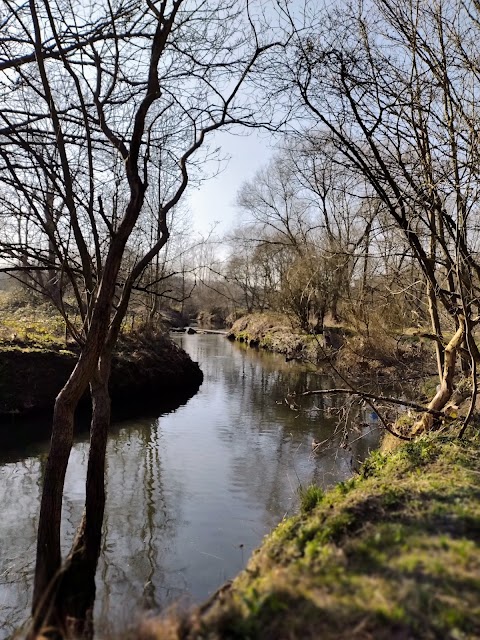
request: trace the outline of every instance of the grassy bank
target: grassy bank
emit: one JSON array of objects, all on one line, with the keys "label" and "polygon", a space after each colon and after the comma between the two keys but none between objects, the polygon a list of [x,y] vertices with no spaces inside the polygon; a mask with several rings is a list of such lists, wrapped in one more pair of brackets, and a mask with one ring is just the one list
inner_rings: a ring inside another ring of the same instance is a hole
[{"label": "grassy bank", "polygon": [[231,340],[236,340],[257,347],[263,348],[274,352],[283,354],[293,359],[317,361],[320,356],[321,346],[323,342],[323,337],[312,336],[294,329],[286,316],[273,313],[256,313],[239,318],[233,325],[228,335]]},{"label": "grassy bank", "polygon": [[413,368],[417,374],[434,371],[433,349],[430,341],[424,338],[422,333],[416,330],[401,333],[377,328],[366,335],[360,335],[348,326],[325,326],[323,333],[316,335],[309,334],[294,327],[287,317],[281,313],[253,313],[238,319],[233,325],[228,335],[230,339],[285,355],[287,359],[310,362],[319,368],[333,362],[338,367],[355,375],[374,374],[379,372],[383,375],[404,373]]},{"label": "grassy bank", "polygon": [[387,454],[374,453],[364,465],[359,475],[324,495],[317,488],[304,492],[301,514],[283,522],[275,529],[236,580],[191,617],[148,622],[140,634],[143,638],[182,639],[304,640],[317,638],[334,639],[405,639],[409,638],[462,640],[480,638],[480,488],[480,449],[478,440],[468,442],[448,437],[429,437],[405,445]]},{"label": "grassy bank", "polygon": [[[0,419],[9,423],[12,415],[24,416],[51,411],[58,393],[72,372],[78,357],[78,347],[72,339],[66,337],[64,322],[48,304],[23,306],[14,304],[16,299],[11,297],[1,306],[0,323]],[[189,356],[173,342],[165,331],[152,329],[132,330],[130,326],[120,335],[113,358],[110,385],[113,409],[117,415],[138,415],[165,402],[165,409],[186,401],[198,388],[204,378],[197,363],[192,362]],[[84,397],[84,405],[89,405],[88,396]]]}]

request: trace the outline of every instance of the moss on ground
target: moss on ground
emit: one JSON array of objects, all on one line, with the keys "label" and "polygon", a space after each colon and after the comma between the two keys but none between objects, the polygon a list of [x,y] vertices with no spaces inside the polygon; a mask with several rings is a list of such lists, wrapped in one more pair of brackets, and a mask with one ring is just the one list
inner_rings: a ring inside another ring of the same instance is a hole
[{"label": "moss on ground", "polygon": [[274,530],[235,581],[190,618],[149,622],[142,631],[144,637],[154,638],[270,640],[323,638],[382,639],[405,639],[409,638],[467,640],[480,638],[480,448],[478,440],[468,441],[436,436],[423,438],[405,445],[388,454],[374,453],[363,466],[359,475],[324,495],[314,490],[309,491],[300,514],[283,522]]}]

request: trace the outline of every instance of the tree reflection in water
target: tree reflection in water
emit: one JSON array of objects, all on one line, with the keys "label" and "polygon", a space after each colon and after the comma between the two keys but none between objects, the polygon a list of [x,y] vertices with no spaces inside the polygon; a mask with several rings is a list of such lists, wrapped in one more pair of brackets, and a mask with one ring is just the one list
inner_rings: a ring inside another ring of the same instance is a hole
[{"label": "tree reflection in water", "polygon": [[[195,397],[172,413],[156,418],[135,419],[116,424],[110,435],[107,452],[107,499],[102,548],[97,574],[96,627],[97,633],[113,632],[147,609],[156,611],[175,601],[200,601],[243,567],[253,549],[259,545],[262,538],[283,516],[295,510],[299,486],[314,482],[326,486],[351,475],[351,459],[362,458],[377,441],[377,431],[353,443],[351,452],[334,446],[315,457],[311,453],[312,439],[325,440],[335,429],[335,418],[327,418],[322,411],[299,413],[290,410],[283,401],[288,393],[328,384],[328,380],[271,354],[243,349],[219,336],[185,335],[177,340],[201,364],[205,381]],[[28,614],[33,564],[42,463],[48,443],[39,443],[28,458],[11,454],[0,468],[0,489],[2,501],[0,579],[0,617],[6,622],[0,632],[1,639],[8,636]],[[67,477],[64,507],[69,516],[66,524],[69,543],[82,508],[86,459],[86,442],[76,443]],[[342,399],[325,397],[309,400],[324,409]]]}]

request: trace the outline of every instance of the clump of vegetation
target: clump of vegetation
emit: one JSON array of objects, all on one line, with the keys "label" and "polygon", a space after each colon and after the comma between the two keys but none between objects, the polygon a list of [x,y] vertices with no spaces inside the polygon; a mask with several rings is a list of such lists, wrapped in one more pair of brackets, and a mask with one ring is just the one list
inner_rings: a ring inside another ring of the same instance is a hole
[{"label": "clump of vegetation", "polygon": [[[177,635],[171,620],[148,622],[148,638],[234,638],[241,639],[370,638],[389,639],[393,637],[452,638],[475,638],[480,636],[480,606],[478,600],[480,585],[480,494],[477,481],[480,470],[479,441],[461,441],[452,437],[430,437],[399,447],[388,455],[376,453],[365,463],[358,477],[338,486],[323,496],[312,487],[304,492],[300,514],[281,523],[251,560],[247,568],[233,583],[182,625],[182,635]],[[170,635],[161,635],[168,628]]]},{"label": "clump of vegetation", "polygon": [[299,491],[300,499],[300,509],[302,513],[307,513],[311,511],[323,500],[324,494],[323,490],[319,486],[311,485],[305,488],[301,487]]},{"label": "clump of vegetation", "polygon": [[0,348],[7,348],[15,345],[19,347],[43,349],[66,349],[66,338],[65,323],[58,311],[50,304],[44,300],[32,300],[22,291],[17,290],[12,292],[0,292]]}]

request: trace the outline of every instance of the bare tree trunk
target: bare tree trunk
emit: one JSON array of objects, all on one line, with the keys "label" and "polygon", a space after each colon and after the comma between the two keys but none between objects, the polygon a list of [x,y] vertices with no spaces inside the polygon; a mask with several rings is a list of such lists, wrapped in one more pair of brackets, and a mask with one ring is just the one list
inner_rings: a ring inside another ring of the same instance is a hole
[{"label": "bare tree trunk", "polygon": [[440,383],[442,383],[444,366],[444,353],[440,342],[442,335],[438,309],[437,298],[430,282],[427,281],[427,289],[428,305],[431,322],[432,331],[438,338],[435,342],[435,346],[437,366]]},{"label": "bare tree trunk", "polygon": [[[444,365],[441,383],[439,388],[436,394],[429,404],[427,408],[432,411],[442,411],[452,395],[456,361],[458,351],[464,338],[465,330],[465,320],[462,316],[458,316],[459,325],[456,332],[445,349],[444,356]],[[416,424],[413,429],[414,435],[430,430],[434,425],[434,416],[430,413],[425,413],[422,417]]]},{"label": "bare tree trunk", "polygon": [[[37,552],[32,606],[33,624],[33,634],[38,630],[38,625],[51,618],[55,613],[52,608],[55,593],[59,584],[62,566],[60,540],[61,512],[65,475],[73,442],[74,418],[75,410],[89,383],[93,381],[96,369],[98,374],[99,362],[108,329],[112,292],[124,247],[117,243],[111,250],[106,263],[101,288],[92,317],[88,338],[78,361],[70,377],[56,399],[53,419],[50,449],[45,474],[41,503],[37,541]],[[108,374],[105,381],[108,385]]]},{"label": "bare tree trunk", "polygon": [[60,535],[61,513],[65,475],[73,442],[74,414],[77,405],[87,386],[95,362],[94,353],[82,354],[68,381],[57,397],[55,404],[52,428],[51,445],[45,471],[38,530],[36,566],[32,610],[35,620],[42,620],[46,618],[52,592],[55,588],[61,564]]},{"label": "bare tree trunk", "polygon": [[[110,420],[110,401],[108,386],[111,364],[111,354],[102,356],[90,384],[93,410],[91,424],[90,446],[87,472],[85,509],[69,554],[61,567],[60,549],[55,559],[57,566],[56,574],[51,576],[48,586],[37,596],[38,602],[34,609],[34,619],[32,631],[32,639],[43,628],[49,627],[73,637],[93,638],[93,607],[96,593],[95,576],[101,543],[101,537],[105,503],[105,489],[104,484],[106,447]],[[52,558],[43,554],[39,558],[49,569]],[[49,477],[47,464],[45,487]]]},{"label": "bare tree trunk", "polygon": [[[444,355],[440,341],[442,337],[441,332],[441,328],[438,310],[438,304],[437,297],[430,281],[427,278],[427,291],[428,305],[431,323],[432,331],[438,338],[435,342],[435,346],[437,365],[440,384],[442,384],[444,363]],[[436,259],[437,227],[436,215],[434,210],[429,212],[430,236],[430,241],[429,246],[432,269],[435,269]]]},{"label": "bare tree trunk", "polygon": [[34,624],[31,637],[35,638],[45,619],[50,615],[52,593],[56,587],[55,583],[61,564],[60,539],[60,526],[63,491],[65,475],[73,439],[73,425],[75,404],[65,398],[61,393],[57,399],[54,414],[51,447],[45,470],[37,542],[37,554],[32,609]]},{"label": "bare tree trunk", "polygon": [[110,423],[111,405],[108,388],[111,366],[111,354],[103,354],[101,358],[95,375],[90,385],[93,411],[91,425],[90,445],[86,483],[86,495],[85,510],[62,574],[62,579],[56,594],[55,607],[68,634],[75,637],[93,638],[93,610],[96,591],[95,576],[101,544],[102,529],[105,505],[105,463],[108,429]]},{"label": "bare tree trunk", "polygon": [[155,260],[154,279],[155,284],[153,289],[151,306],[150,311],[148,318],[150,323],[154,324],[153,323],[157,316],[159,309],[159,304],[158,285],[160,274],[159,255],[157,255]]}]

